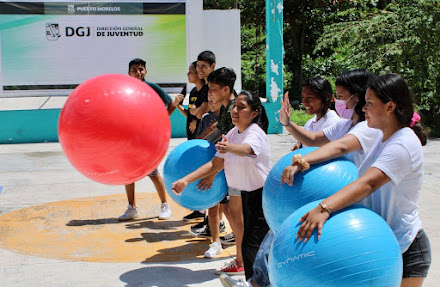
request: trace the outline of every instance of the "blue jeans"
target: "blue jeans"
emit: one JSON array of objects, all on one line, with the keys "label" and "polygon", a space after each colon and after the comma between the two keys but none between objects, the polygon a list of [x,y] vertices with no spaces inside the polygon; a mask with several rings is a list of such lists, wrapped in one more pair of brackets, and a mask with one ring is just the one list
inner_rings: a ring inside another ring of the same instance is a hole
[{"label": "blue jeans", "polygon": [[261,243],[256,256],[255,260],[253,264],[253,274],[251,279],[261,287],[271,287],[268,273],[268,260],[270,248],[272,243],[274,239],[274,233],[270,230],[269,230]]}]

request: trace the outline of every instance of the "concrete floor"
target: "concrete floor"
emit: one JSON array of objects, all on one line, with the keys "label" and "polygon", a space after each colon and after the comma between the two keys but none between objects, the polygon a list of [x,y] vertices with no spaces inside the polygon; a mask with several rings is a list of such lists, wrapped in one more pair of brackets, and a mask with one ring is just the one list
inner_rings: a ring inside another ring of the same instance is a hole
[{"label": "concrete floor", "polygon": [[[29,248],[20,247],[15,249],[5,245],[5,233],[0,234],[0,286],[113,286],[222,286],[214,270],[230,260],[228,255],[219,259],[208,260],[196,256],[192,259],[175,262],[145,262],[141,260],[132,262],[88,262],[71,259],[53,258],[48,250],[46,256],[40,255],[36,256],[26,253],[35,243],[35,230],[20,225],[22,235],[28,233],[29,241]],[[115,197],[118,203],[104,211],[109,216],[118,217],[125,209],[124,190],[122,186],[107,186],[92,181],[84,177],[73,168],[65,157],[58,143],[37,144],[0,145],[0,217],[0,221],[14,213],[26,208],[44,209],[51,205],[79,199],[88,200],[97,197]],[[429,287],[440,286],[440,212],[439,208],[440,184],[440,140],[430,140],[424,148],[425,158],[425,177],[423,191],[420,203],[420,214],[424,227],[431,241],[433,261],[429,275],[424,285]],[[293,139],[288,135],[269,135],[272,152],[272,163],[276,162],[289,151],[293,144]],[[137,185],[138,193],[155,193],[154,187],[149,179],[143,179]],[[172,139],[168,151],[186,139]],[[155,213],[158,202],[151,201],[152,209],[146,208],[147,212]],[[184,211],[176,211],[173,221],[177,222]],[[142,238],[143,229],[138,229],[137,237]],[[98,228],[95,224],[90,224],[88,228]],[[158,168],[162,171],[163,163]],[[58,236],[55,231],[52,236]],[[21,245],[27,245],[25,240]]]}]

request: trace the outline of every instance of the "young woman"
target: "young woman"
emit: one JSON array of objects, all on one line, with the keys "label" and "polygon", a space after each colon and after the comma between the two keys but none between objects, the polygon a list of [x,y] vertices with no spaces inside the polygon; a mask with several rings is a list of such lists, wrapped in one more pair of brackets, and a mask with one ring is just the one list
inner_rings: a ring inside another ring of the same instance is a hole
[{"label": "young woman", "polygon": [[[231,217],[243,217],[244,228],[240,231],[238,227],[231,226],[236,237],[237,259],[229,264],[243,268],[237,260],[242,254],[245,274],[248,279],[252,276],[252,265],[261,242],[269,229],[264,217],[262,207],[262,190],[266,177],[270,170],[270,149],[266,133],[268,125],[268,120],[259,98],[247,91],[243,91],[236,97],[231,114],[232,121],[235,127],[224,136],[222,141],[216,144],[217,153],[213,160],[204,165],[192,173],[173,183],[173,191],[178,194],[183,192],[188,183],[203,178],[224,168],[227,182],[230,188],[240,191],[242,207],[242,214],[235,214]],[[224,273],[220,269],[218,273]]]},{"label": "young woman", "polygon": [[423,179],[423,154],[422,147],[426,142],[426,136],[419,125],[413,121],[413,103],[407,84],[403,78],[394,74],[387,74],[378,77],[372,81],[366,95],[366,103],[363,109],[369,127],[381,129],[383,136],[377,139],[368,155],[362,164],[359,172],[360,178],[342,189],[335,194],[323,200],[320,205],[306,213],[301,219],[302,223],[297,235],[301,239],[309,240],[314,229],[318,228],[318,240],[321,236],[322,227],[330,216],[334,212],[361,201],[384,218],[390,226],[399,242],[403,259],[403,278],[401,286],[422,286],[424,279],[427,275],[431,261],[431,254],[429,241],[423,230],[418,213],[418,200],[421,192]]},{"label": "young woman", "polygon": [[[290,105],[287,96],[280,111],[280,120],[282,125],[299,141],[308,146],[323,146],[331,142],[326,148],[338,152],[334,154],[334,158],[346,154],[358,166],[362,163],[364,157],[376,139],[379,135],[380,131],[368,127],[361,107],[365,104],[365,96],[368,83],[373,76],[365,69],[356,69],[344,72],[336,81],[337,111],[340,115],[349,118],[344,118],[329,126],[320,131],[315,132],[309,131],[302,127],[290,121]],[[283,172],[282,183],[292,184],[294,173],[298,170],[294,170],[295,166],[290,166]],[[315,156],[318,151],[314,152]],[[338,104],[343,102],[343,105]]]},{"label": "young woman", "polygon": [[[305,108],[307,114],[315,116],[307,121],[303,128],[306,130],[314,132],[320,131],[325,128],[340,120],[340,118],[337,113],[329,108],[333,95],[331,84],[324,78],[318,76],[307,79],[302,86],[301,96],[302,94],[302,103]],[[297,142],[292,150],[307,146],[298,142]]]},{"label": "young woman", "polygon": [[[287,95],[280,111],[280,116],[281,122],[294,137],[303,139],[302,142],[310,146],[323,146],[307,155],[303,158],[310,164],[320,163],[329,159],[338,157],[344,154],[351,153],[351,158],[358,167],[362,163],[363,157],[371,147],[380,132],[375,129],[368,128],[365,122],[361,123],[365,118],[361,108],[357,108],[356,101],[365,102],[360,98],[365,96],[368,82],[372,76],[369,72],[363,69],[357,69],[344,72],[336,81],[337,98],[344,103],[343,109],[339,108],[340,113],[346,115],[350,114],[350,119],[342,119],[325,128],[321,131],[310,131],[303,127],[299,126],[294,123],[290,122],[290,106]],[[246,286],[263,287],[270,286],[267,264],[267,260],[270,246],[269,242],[273,240],[274,236],[271,232],[266,236],[259,251],[259,255],[254,265],[254,275],[248,282],[242,281],[237,281],[227,276],[221,276],[220,278],[224,286],[229,286],[235,284],[238,286]],[[288,183],[286,184],[293,185],[294,174],[302,169],[296,164],[292,164],[285,168],[281,177],[281,184]],[[353,114],[344,110],[354,110]]]},{"label": "young woman", "polygon": [[209,110],[208,104],[207,91],[207,87],[204,82],[204,80],[199,78],[196,71],[197,63],[196,61],[189,66],[187,75],[189,84],[190,82],[196,85],[191,91],[189,97],[189,102],[187,110],[183,108],[182,103],[184,99],[185,95],[181,95],[176,96],[175,104],[177,109],[187,118],[187,122],[186,126],[187,130],[187,136],[188,140],[196,138],[197,128],[200,121],[201,116]]}]

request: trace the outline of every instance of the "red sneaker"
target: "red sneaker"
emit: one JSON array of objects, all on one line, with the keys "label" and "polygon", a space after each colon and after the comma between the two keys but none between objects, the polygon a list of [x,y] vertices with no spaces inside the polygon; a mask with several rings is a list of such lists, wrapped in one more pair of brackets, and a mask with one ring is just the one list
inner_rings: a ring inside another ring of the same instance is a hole
[{"label": "red sneaker", "polygon": [[235,275],[245,275],[244,266],[239,266],[237,261],[236,260],[232,260],[232,261],[226,264],[222,268],[215,271],[215,274],[220,275],[220,274]]}]

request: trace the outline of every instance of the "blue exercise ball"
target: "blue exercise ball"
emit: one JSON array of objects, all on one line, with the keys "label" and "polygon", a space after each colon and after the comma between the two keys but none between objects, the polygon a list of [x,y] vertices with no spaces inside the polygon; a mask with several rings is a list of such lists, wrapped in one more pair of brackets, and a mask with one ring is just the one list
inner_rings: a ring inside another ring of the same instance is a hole
[{"label": "blue exercise ball", "polygon": [[213,144],[205,140],[196,139],[183,142],[173,149],[168,156],[164,165],[164,179],[165,187],[170,197],[181,206],[193,210],[201,210],[209,208],[217,204],[226,196],[228,188],[225,176],[223,170],[216,176],[210,189],[204,191],[196,189],[200,180],[188,184],[184,191],[179,195],[174,194],[171,189],[172,183],[196,170],[203,165],[213,159],[216,153],[216,148]]},{"label": "blue exercise ball", "polygon": [[268,175],[263,190],[263,209],[266,220],[271,229],[276,232],[285,219],[299,208],[306,204],[319,199],[323,199],[333,194],[345,186],[358,178],[358,169],[355,164],[350,161],[346,157],[342,157],[319,164],[313,165],[307,171],[296,173],[294,177],[294,183],[292,187],[285,183],[281,188],[281,175],[283,171],[287,166],[292,164],[292,157],[296,154],[305,155],[317,149],[317,147],[309,147],[296,150],[286,155],[275,164]]},{"label": "blue exercise ball", "polygon": [[402,257],[399,245],[392,230],[384,220],[374,212],[358,204],[334,213],[330,217],[323,226],[321,238],[317,241],[317,230],[315,230],[308,242],[298,242],[296,234],[301,224],[298,220],[307,212],[318,205],[321,200],[318,200],[301,207],[282,224],[275,236],[269,255],[269,276],[271,284],[278,287],[289,286],[339,287],[344,286],[353,286],[360,287],[364,286],[385,287],[400,286],[402,275]]}]

